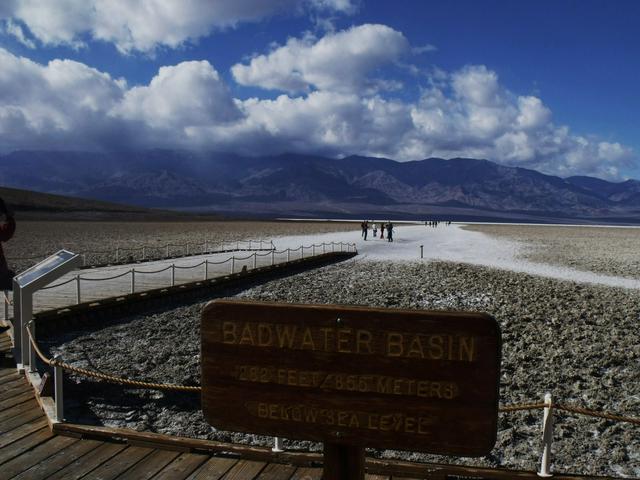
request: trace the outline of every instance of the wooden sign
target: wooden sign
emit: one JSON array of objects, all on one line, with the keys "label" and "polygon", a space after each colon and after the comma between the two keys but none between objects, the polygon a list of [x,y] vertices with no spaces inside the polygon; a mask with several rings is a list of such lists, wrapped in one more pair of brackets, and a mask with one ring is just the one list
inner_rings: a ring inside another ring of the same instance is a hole
[{"label": "wooden sign", "polygon": [[501,352],[500,330],[495,320],[486,314],[366,308],[346,306],[320,306],[230,301],[214,301],[207,305],[202,315],[202,402],[205,419],[216,428],[338,444],[419,451],[448,455],[475,456],[489,454],[496,440]]}]

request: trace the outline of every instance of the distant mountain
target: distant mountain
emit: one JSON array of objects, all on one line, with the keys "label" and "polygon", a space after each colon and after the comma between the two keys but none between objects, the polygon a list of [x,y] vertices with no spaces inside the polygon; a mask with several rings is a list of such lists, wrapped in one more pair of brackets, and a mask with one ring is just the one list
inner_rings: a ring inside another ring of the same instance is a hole
[{"label": "distant mountain", "polygon": [[430,217],[521,219],[532,221],[563,218],[635,222],[640,220],[640,182],[633,180],[617,183],[589,177],[558,178],[528,169],[502,166],[487,160],[460,158],[446,160],[435,158],[402,163],[386,159],[355,156],[339,159],[293,154],[258,157],[245,157],[231,154],[168,150],[108,152],[18,151],[0,157],[0,185],[136,205],[187,210],[279,216],[377,216],[425,218]]},{"label": "distant mountain", "polygon": [[[19,219],[47,219],[70,220],[120,220],[125,219],[143,221],[151,220],[155,221],[172,220],[191,220],[194,216],[178,212],[145,208],[96,200],[42,193],[26,190],[0,187],[0,196]],[[208,217],[204,219],[212,219]]]}]

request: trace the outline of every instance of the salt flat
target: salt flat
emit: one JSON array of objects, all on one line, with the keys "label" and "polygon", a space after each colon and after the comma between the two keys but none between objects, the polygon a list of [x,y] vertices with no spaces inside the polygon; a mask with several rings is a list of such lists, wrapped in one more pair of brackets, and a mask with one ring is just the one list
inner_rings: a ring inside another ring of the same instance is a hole
[{"label": "salt flat", "polygon": [[[358,261],[420,261],[420,245],[424,246],[424,261],[439,260],[479,265],[563,280],[634,289],[640,289],[640,279],[604,274],[564,266],[530,261],[527,257],[533,245],[525,241],[492,236],[478,231],[465,230],[460,224],[446,225],[442,223],[436,228],[419,225],[400,225],[394,228],[394,242],[374,238],[370,228],[367,242],[362,239],[360,231],[335,232],[323,234],[278,237],[273,241],[277,249],[294,248],[302,244],[308,245],[331,241],[356,242],[359,252]],[[541,226],[537,228],[548,228]]]}]

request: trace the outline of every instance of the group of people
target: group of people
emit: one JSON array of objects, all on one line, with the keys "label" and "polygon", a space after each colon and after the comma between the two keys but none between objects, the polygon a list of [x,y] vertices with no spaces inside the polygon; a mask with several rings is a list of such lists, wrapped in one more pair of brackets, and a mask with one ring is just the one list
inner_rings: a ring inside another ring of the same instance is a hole
[{"label": "group of people", "polygon": [[[385,229],[387,236],[386,238],[388,242],[393,242],[393,236],[394,226],[389,220],[387,223],[381,222],[378,224],[372,221],[372,233],[374,238],[377,238],[378,228],[380,232],[380,239],[385,239]],[[369,225],[369,221],[365,220],[361,223],[362,237],[366,242],[368,235]]]},{"label": "group of people", "polygon": [[[437,228],[441,220],[435,220],[431,221],[425,221],[425,226],[432,227]],[[451,221],[444,221],[444,224],[448,226],[451,225]]]}]

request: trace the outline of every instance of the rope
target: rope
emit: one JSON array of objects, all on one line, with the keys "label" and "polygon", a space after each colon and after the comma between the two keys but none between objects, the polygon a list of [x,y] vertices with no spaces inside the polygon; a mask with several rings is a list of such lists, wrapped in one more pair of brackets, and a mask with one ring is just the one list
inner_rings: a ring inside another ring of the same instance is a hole
[{"label": "rope", "polygon": [[77,373],[89,377],[97,378],[104,381],[146,389],[169,391],[196,392],[201,392],[201,386],[188,386],[172,384],[164,384],[127,379],[125,378],[93,371],[73,366],[64,362],[54,359],[47,358],[42,352],[33,338],[30,327],[28,325],[26,329],[31,344],[39,358],[46,364],[55,367],[60,367],[65,370]]},{"label": "rope", "polygon": [[57,284],[56,284],[49,286],[43,287],[39,290],[46,290],[56,288],[72,282],[77,280],[75,279],[77,278],[73,277],[68,280]]},{"label": "rope", "polygon": [[[33,338],[29,324],[26,329],[30,342],[39,358],[46,364],[53,366],[59,366],[65,370],[80,374],[89,377],[97,378],[104,381],[146,389],[169,391],[198,392],[202,390],[202,386],[189,386],[173,384],[165,384],[133,380],[76,367],[58,360],[47,358],[41,351]],[[499,407],[499,412],[504,413],[509,413],[519,411],[524,411],[539,410],[548,407],[552,409],[563,411],[570,413],[615,421],[640,425],[640,418],[628,417],[608,412],[601,412],[580,407],[561,404],[545,403],[527,403],[523,404],[512,404]]]},{"label": "rope", "polygon": [[[131,270],[128,270],[122,273],[111,277],[97,278],[92,278],[80,277],[80,280],[87,281],[91,281],[96,282],[110,280],[116,279],[127,275],[131,274]],[[143,273],[141,272],[135,271],[137,272],[135,273]]]},{"label": "rope", "polygon": [[[162,269],[153,271],[147,271],[135,270],[135,273],[138,274],[154,274],[161,273],[168,270],[172,268],[172,265],[170,265]],[[130,270],[129,272],[126,273],[130,273]]]}]

